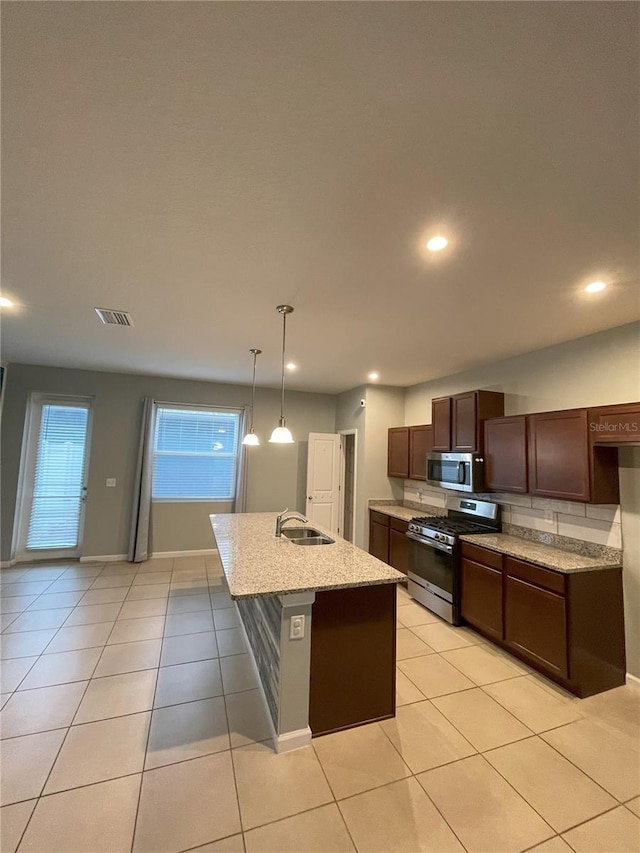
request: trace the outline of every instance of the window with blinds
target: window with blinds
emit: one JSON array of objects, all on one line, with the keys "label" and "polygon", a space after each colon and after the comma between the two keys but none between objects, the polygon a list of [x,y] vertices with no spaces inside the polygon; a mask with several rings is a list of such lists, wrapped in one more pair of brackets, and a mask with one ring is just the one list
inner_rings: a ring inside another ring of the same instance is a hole
[{"label": "window with blinds", "polygon": [[241,411],[219,411],[200,408],[175,408],[158,406],[156,414],[156,424],[154,440],[153,496],[154,500],[195,501],[234,500],[235,489],[241,415]]},{"label": "window with blinds", "polygon": [[26,546],[30,550],[42,549],[73,548],[77,547],[84,491],[86,446],[89,411],[88,407],[76,405],[45,405],[41,406],[41,419],[37,445],[34,484]]}]

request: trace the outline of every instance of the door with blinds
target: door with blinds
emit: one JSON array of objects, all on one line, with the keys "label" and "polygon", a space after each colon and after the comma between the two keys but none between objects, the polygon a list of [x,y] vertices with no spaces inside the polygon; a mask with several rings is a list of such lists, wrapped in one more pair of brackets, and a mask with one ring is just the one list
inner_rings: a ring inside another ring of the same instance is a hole
[{"label": "door with blinds", "polygon": [[33,398],[31,404],[24,472],[18,553],[21,558],[43,559],[77,557],[81,552],[85,502],[86,497],[91,407],[88,399],[50,398]]}]

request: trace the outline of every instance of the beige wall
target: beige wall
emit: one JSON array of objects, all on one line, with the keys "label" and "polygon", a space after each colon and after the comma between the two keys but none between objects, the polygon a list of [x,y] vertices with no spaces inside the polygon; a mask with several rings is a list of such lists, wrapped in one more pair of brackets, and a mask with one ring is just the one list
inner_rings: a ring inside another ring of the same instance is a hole
[{"label": "beige wall", "polygon": [[227,513],[233,511],[233,502],[176,502],[163,501],[152,504],[151,538],[152,554],[177,551],[207,550],[216,547],[213,541],[209,515],[215,513]]},{"label": "beige wall", "polygon": [[[354,544],[366,550],[368,546],[368,501],[373,498],[402,500],[402,483],[387,477],[387,431],[390,426],[402,425],[404,417],[404,389],[368,385],[353,389],[338,396],[336,411],[336,430],[357,429],[357,453],[355,519],[356,525]],[[360,404],[361,399],[366,400],[364,409]]]},{"label": "beige wall", "polygon": [[360,407],[360,399],[366,399],[366,387],[364,385],[338,395],[336,399],[336,431],[356,429],[357,448],[356,452],[355,505],[354,509],[355,533],[353,540],[354,544],[362,548],[366,546],[368,534],[367,501],[365,475],[366,412],[366,408]]},{"label": "beige wall", "polygon": [[487,365],[481,368],[410,387],[406,390],[405,409],[406,424],[431,423],[431,398],[477,389],[497,390],[505,393],[505,415],[634,401],[640,399],[640,323],[634,323],[565,343]]},{"label": "beige wall", "polygon": [[[139,437],[142,397],[151,396],[161,401],[239,407],[250,403],[250,387],[181,380],[161,377],[108,373],[12,364],[6,389],[2,422],[1,445],[2,483],[2,561],[10,560],[21,449],[29,392],[91,396],[93,424],[83,553],[87,556],[127,553],[128,547],[132,492]],[[268,437],[279,416],[280,394],[276,389],[257,389],[255,427],[264,444],[247,452],[247,511],[272,511],[286,507],[304,509],[304,480],[306,473],[306,437],[310,431],[331,432],[335,430],[335,396],[287,391],[286,400],[287,422],[298,441],[293,445],[268,445]],[[181,504],[177,515],[168,506],[156,507],[155,550],[200,550],[213,547],[212,533],[203,520],[211,510],[209,504]],[[105,478],[117,479],[117,488],[105,488]]]}]

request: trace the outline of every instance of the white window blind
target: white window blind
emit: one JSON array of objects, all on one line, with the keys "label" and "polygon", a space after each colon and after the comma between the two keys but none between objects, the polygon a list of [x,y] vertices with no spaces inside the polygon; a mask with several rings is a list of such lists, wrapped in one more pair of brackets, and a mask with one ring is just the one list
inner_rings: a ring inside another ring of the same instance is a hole
[{"label": "white window blind", "polygon": [[239,449],[240,412],[202,409],[182,409],[159,406],[157,410],[154,444],[153,498],[157,500],[234,500],[237,459]]},{"label": "white window blind", "polygon": [[85,474],[85,448],[89,412],[88,407],[59,405],[43,405],[41,409],[41,422],[38,440],[33,495],[26,547],[32,549],[73,548],[77,546],[82,505]]}]

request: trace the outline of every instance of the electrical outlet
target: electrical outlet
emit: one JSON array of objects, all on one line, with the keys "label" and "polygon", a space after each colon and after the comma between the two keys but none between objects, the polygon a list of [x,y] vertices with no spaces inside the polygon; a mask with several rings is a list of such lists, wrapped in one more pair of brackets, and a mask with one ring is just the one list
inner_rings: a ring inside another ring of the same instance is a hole
[{"label": "electrical outlet", "polygon": [[549,509],[545,509],[544,512],[544,520],[547,522],[553,522],[554,518],[554,514],[553,510]]},{"label": "electrical outlet", "polygon": [[292,616],[290,620],[290,628],[289,639],[293,640],[304,638],[305,624],[305,615],[300,615],[298,616]]},{"label": "electrical outlet", "polygon": [[106,487],[116,487],[116,478],[107,478],[106,481]]}]

